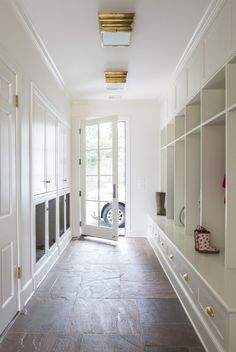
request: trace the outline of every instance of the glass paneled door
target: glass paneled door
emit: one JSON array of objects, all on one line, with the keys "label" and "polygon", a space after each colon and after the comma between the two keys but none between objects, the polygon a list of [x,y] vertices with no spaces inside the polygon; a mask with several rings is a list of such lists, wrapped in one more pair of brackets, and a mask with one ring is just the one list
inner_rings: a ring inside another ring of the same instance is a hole
[{"label": "glass paneled door", "polygon": [[97,237],[113,240],[118,240],[118,197],[117,193],[118,173],[118,131],[117,124],[118,120],[116,116],[110,117],[83,121],[82,125],[81,140],[81,153],[82,157],[81,164],[82,175],[81,179],[82,191],[82,207],[81,211],[82,219],[82,234]]}]

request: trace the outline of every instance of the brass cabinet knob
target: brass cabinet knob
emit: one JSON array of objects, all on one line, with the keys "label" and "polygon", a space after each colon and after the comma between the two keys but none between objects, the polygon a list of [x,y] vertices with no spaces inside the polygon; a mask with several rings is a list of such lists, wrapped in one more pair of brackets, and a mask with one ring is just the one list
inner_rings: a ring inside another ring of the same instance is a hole
[{"label": "brass cabinet knob", "polygon": [[184,275],[182,276],[185,281],[189,281],[189,277],[187,273],[184,273],[186,274],[182,274]]},{"label": "brass cabinet knob", "polygon": [[212,319],[215,315],[214,309],[210,306],[207,306],[206,308],[206,312]]},{"label": "brass cabinet knob", "polygon": [[173,260],[174,259],[174,255],[172,254],[170,254],[169,257],[170,260]]}]

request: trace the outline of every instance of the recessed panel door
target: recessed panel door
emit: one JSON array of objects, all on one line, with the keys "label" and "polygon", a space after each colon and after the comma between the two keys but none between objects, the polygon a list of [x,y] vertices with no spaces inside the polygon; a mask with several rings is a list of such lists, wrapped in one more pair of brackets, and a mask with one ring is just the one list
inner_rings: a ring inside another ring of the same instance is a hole
[{"label": "recessed panel door", "polygon": [[16,82],[16,75],[0,59],[0,335],[18,311],[18,296],[16,271],[17,269],[17,220],[16,175],[16,110],[15,106]]}]

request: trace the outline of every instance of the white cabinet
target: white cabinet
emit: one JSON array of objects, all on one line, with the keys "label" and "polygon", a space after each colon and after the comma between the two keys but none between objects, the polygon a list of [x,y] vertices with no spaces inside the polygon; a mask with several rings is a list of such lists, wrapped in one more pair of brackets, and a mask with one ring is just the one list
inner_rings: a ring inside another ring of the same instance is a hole
[{"label": "white cabinet", "polygon": [[176,108],[178,112],[182,109],[185,103],[187,96],[187,74],[186,67],[179,75],[177,79],[175,84],[176,98]]},{"label": "white cabinet", "polygon": [[231,26],[230,30],[231,38],[231,51],[234,52],[236,51],[236,0],[231,0],[231,6],[230,10],[231,16]]},{"label": "white cabinet", "polygon": [[58,182],[59,186],[59,189],[66,188],[70,186],[70,153],[71,155],[70,148],[70,128],[60,123],[59,128],[59,157],[58,155],[59,161],[59,178]]},{"label": "white cabinet", "polygon": [[[226,271],[221,263],[216,263],[215,257],[193,252],[193,238],[190,236],[185,236],[182,228],[174,225],[173,221],[166,220],[162,217],[152,216],[148,216],[148,239],[154,250],[161,264],[177,294],[182,304],[187,312],[207,351],[212,352],[234,352],[236,348],[235,329],[236,325],[235,284],[236,273],[233,271]],[[225,289],[230,287],[231,291],[227,293]]]},{"label": "white cabinet", "polygon": [[47,112],[46,121],[46,145],[45,149],[46,151],[46,181],[47,191],[52,191],[56,190],[56,139],[57,123],[56,119],[52,114],[48,113]]},{"label": "white cabinet", "polygon": [[187,65],[187,94],[188,98],[192,97],[200,88],[201,84],[202,72],[202,45],[199,45],[198,47],[190,59]]},{"label": "white cabinet", "polygon": [[37,96],[33,96],[32,117],[32,171],[33,193],[35,195],[56,190],[56,138],[57,120],[55,115],[50,112],[50,111],[41,99]]},{"label": "white cabinet", "polygon": [[229,30],[228,26],[229,26],[228,14],[229,14],[228,8],[229,4],[227,3],[223,8],[213,23],[208,31],[204,40],[204,79],[207,80],[224,64],[228,56],[229,50],[229,35],[228,37]]},{"label": "white cabinet", "polygon": [[33,194],[38,194],[46,192],[46,183],[44,182],[46,178],[45,171],[45,118],[46,112],[43,105],[36,97],[34,97],[33,104],[33,109],[32,132],[32,170]]}]

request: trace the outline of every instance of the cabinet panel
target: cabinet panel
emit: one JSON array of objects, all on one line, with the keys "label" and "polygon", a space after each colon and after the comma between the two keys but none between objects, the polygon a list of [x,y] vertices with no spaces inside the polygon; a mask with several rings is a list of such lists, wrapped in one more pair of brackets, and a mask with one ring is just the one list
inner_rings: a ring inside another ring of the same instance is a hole
[{"label": "cabinet panel", "polygon": [[44,193],[46,190],[45,159],[45,116],[46,112],[44,107],[36,97],[34,97],[33,104],[33,117],[32,121],[33,125],[32,130],[32,164],[33,186],[33,194],[37,194]]},{"label": "cabinet panel", "polygon": [[37,262],[45,255],[46,251],[45,239],[46,233],[46,225],[45,212],[46,208],[45,203],[40,203],[35,206],[35,234],[36,254],[36,262]]},{"label": "cabinet panel", "polygon": [[187,96],[190,97],[194,95],[200,88],[201,84],[202,66],[201,53],[202,55],[202,46],[199,46],[196,50],[196,51],[189,61],[187,67],[187,87],[188,91],[187,92]]},{"label": "cabinet panel", "polygon": [[46,125],[46,167],[47,187],[47,191],[51,191],[56,190],[56,132],[57,124],[56,120],[52,114],[48,113],[47,112]]},{"label": "cabinet panel", "polygon": [[177,80],[175,85],[176,93],[176,106],[177,110],[183,109],[182,108],[186,101],[187,95],[187,78],[186,69],[184,69],[180,74]]},{"label": "cabinet panel", "polygon": [[236,0],[232,0],[231,5],[231,37],[232,52],[235,52],[236,50]]},{"label": "cabinet panel", "polygon": [[58,150],[58,164],[59,162],[58,169],[59,174],[58,178],[58,181],[59,189],[62,189],[64,185],[64,147],[64,126],[60,124],[59,127],[59,131]]},{"label": "cabinet panel", "polygon": [[229,39],[228,32],[229,34],[228,27],[229,22],[228,19],[228,4],[226,4],[221,11],[218,16],[213,23],[206,35],[204,42],[204,64],[205,68],[204,72],[205,76],[205,80],[209,79],[211,75],[215,73],[222,65],[225,61],[228,55],[229,51]]},{"label": "cabinet panel", "polygon": [[70,162],[71,158],[70,154],[70,130],[69,128],[65,128],[64,143],[64,181],[64,187],[68,187],[70,184]]}]

